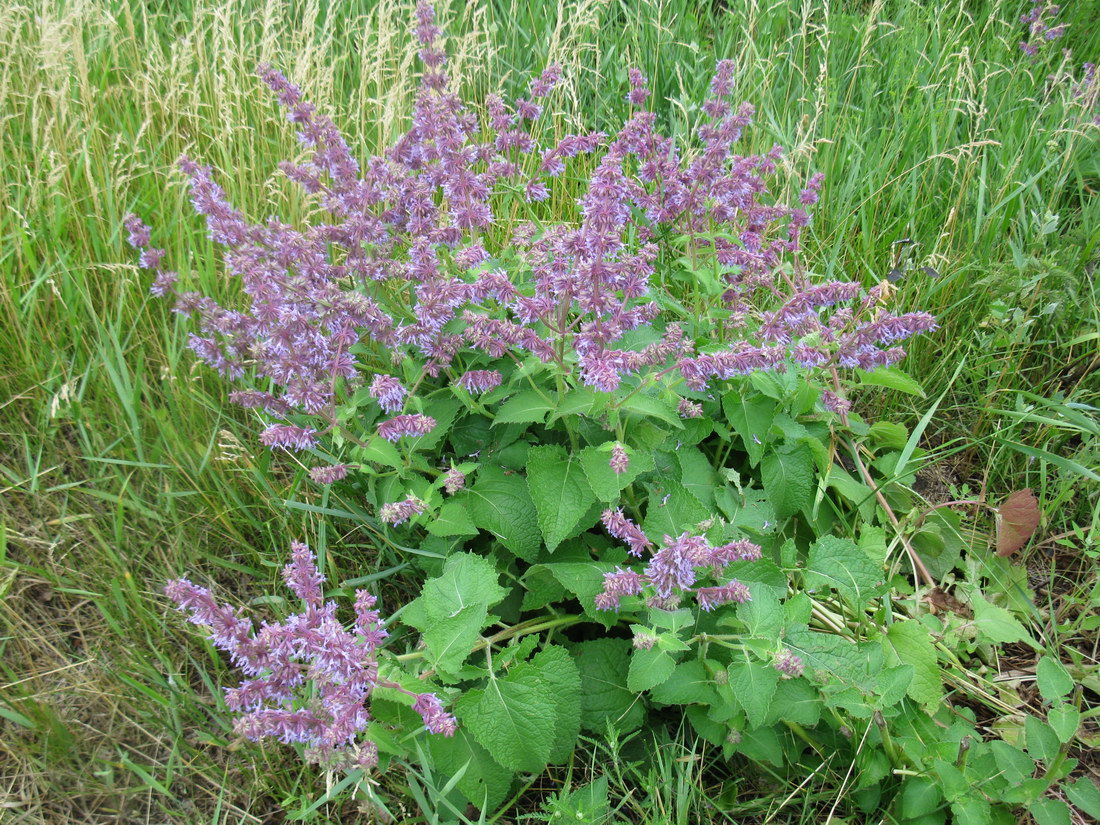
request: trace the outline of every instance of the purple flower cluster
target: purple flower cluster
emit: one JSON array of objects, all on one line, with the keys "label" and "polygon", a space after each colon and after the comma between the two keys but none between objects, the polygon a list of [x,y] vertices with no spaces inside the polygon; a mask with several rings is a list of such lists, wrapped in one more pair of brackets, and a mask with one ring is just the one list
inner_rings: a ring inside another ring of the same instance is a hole
[{"label": "purple flower cluster", "polygon": [[[656,114],[643,108],[650,95],[644,74],[629,70],[631,115],[617,134],[569,134],[543,146],[530,129],[562,76],[560,66],[550,66],[515,101],[489,95],[483,119],[451,91],[434,10],[419,2],[415,30],[424,70],[409,129],[386,152],[358,161],[333,123],[276,69],[262,64],[257,72],[286,111],[309,158],[280,168],[320,202],[330,219],[300,228],[279,222],[252,223],[230,203],[209,169],[185,157],[178,164],[190,183],[193,204],[251,303],[245,310],[227,310],[204,296],[179,290],[146,226],[131,216],[125,226],[144,266],[155,272],[154,294],[175,296],[177,311],[198,314],[199,329],[189,344],[204,361],[234,380],[250,372],[275,390],[234,392],[234,400],[283,419],[302,413],[315,418],[313,429],[288,422],[268,429],[263,441],[285,450],[309,448],[318,433],[337,427],[336,409],[348,389],[369,380],[369,394],[387,414],[403,412],[409,392],[390,372],[393,364],[409,358],[422,371],[415,384],[431,390],[446,371],[471,393],[484,393],[504,380],[499,369],[466,369],[470,362],[530,355],[602,393],[616,391],[624,380],[677,374],[691,388],[761,369],[854,367],[867,370],[894,363],[905,354],[898,342],[935,326],[927,314],[892,315],[854,283],[813,284],[797,266],[792,277],[783,262],[795,253],[824,179],[818,173],[801,190],[798,206],[778,204],[769,193],[783,149],[745,156],[734,149],[754,117],[751,105],[733,106],[734,64],[719,60],[693,141],[677,141],[658,132]],[[661,251],[657,242],[680,246],[672,257],[686,255],[717,272],[724,285],[725,330],[741,336],[734,344],[700,354],[678,320],[660,308],[651,283]],[[515,210],[517,193],[530,202],[545,201],[570,158],[595,154],[587,187],[576,201],[576,220],[522,222],[505,232],[485,232]],[[389,440],[427,433],[434,421],[407,413],[380,424],[378,433]],[[646,328],[647,345],[627,347],[625,337]],[[690,403],[681,414],[698,415]]]},{"label": "purple flower cluster", "polygon": [[[648,606],[675,609],[684,593],[693,593],[700,608],[707,612],[725,603],[749,601],[749,589],[741,582],[732,580],[713,586],[695,586],[701,575],[721,576],[728,565],[734,561],[760,559],[762,548],[746,540],[739,540],[716,546],[710,544],[705,537],[684,532],[679,537],[664,536],[662,547],[651,554],[649,561],[643,571],[619,568],[605,575],[603,591],[595,597],[595,606],[601,610],[617,610],[623,597],[639,595],[648,590],[653,591],[647,600]],[[626,542],[632,555],[641,556],[643,551],[654,547],[639,527],[618,510],[604,511],[602,522],[611,535]]]},{"label": "purple flower cluster", "polygon": [[383,504],[379,511],[379,519],[385,523],[396,526],[406,522],[414,515],[424,512],[424,502],[414,496],[409,495],[402,501]]},{"label": "purple flower cluster", "polygon": [[[908,338],[937,328],[935,320],[929,313],[917,312],[896,315],[882,309],[886,291],[883,286],[874,287],[863,297],[860,285],[850,282],[835,281],[804,288],[775,310],[762,312],[759,317],[758,334],[763,343],[757,345],[742,340],[725,349],[680,360],[679,367],[688,387],[703,391],[711,378],[725,379],[759,370],[782,370],[788,360],[806,369],[833,367],[856,368],[868,371],[898,363],[906,353],[898,343]],[[854,309],[847,305],[858,301]]]},{"label": "purple flower cluster", "polygon": [[1054,24],[1054,18],[1061,12],[1061,7],[1046,0],[1032,0],[1032,9],[1026,14],[1021,16],[1020,22],[1028,27],[1027,39],[1020,42],[1019,47],[1024,54],[1032,57],[1036,56],[1044,43],[1056,40],[1063,36],[1067,28],[1065,24]]},{"label": "purple flower cluster", "polygon": [[620,475],[626,472],[629,468],[630,460],[625,448],[617,442],[612,449],[609,461],[609,466],[616,475]]},{"label": "purple flower cluster", "polygon": [[485,393],[499,386],[502,382],[502,376],[500,372],[495,370],[476,370],[466,372],[458,379],[457,383],[470,393],[475,394]]},{"label": "purple flower cluster", "polygon": [[452,468],[444,475],[444,490],[450,495],[454,495],[465,487],[466,483],[466,478],[465,474],[456,468]]},{"label": "purple flower cluster", "polygon": [[773,664],[777,671],[785,678],[795,678],[800,676],[804,673],[805,667],[803,660],[788,649],[784,648],[777,655],[774,660]]},{"label": "purple flower cluster", "polygon": [[349,629],[336,618],[337,603],[323,600],[323,579],[314,556],[303,543],[292,544],[292,558],[282,571],[285,584],[304,605],[304,610],[276,624],[264,622],[257,631],[252,621],[233,608],[218,604],[208,590],[183,579],[170,581],[164,590],[193,623],[210,629],[209,638],[248,678],[235,688],[226,689],[226,704],[238,715],[233,726],[239,734],[255,741],[270,736],[286,743],[306,744],[306,760],[334,767],[358,767],[369,770],[377,761],[377,748],[373,742],[360,738],[370,720],[367,704],[375,686],[392,688],[415,698],[414,706],[431,732],[453,735],[456,723],[433,694],[414,694],[378,677],[377,650],[387,637],[373,596],[362,589],[356,592],[353,627]]}]

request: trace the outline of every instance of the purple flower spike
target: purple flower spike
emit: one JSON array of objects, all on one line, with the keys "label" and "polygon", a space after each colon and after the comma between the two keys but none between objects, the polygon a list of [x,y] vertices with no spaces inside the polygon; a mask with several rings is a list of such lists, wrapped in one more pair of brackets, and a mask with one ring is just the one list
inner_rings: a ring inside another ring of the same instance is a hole
[{"label": "purple flower spike", "polygon": [[647,550],[651,548],[653,544],[637,525],[625,516],[621,508],[615,510],[609,509],[604,511],[601,517],[602,523],[609,534],[626,542],[632,555],[639,557]]},{"label": "purple flower spike", "polygon": [[628,454],[621,444],[616,443],[612,449],[609,465],[612,470],[616,475],[620,475],[628,470],[630,462]]},{"label": "purple flower spike", "polygon": [[261,443],[273,449],[298,450],[308,449],[317,445],[316,431],[311,428],[288,425],[271,425],[260,436]]},{"label": "purple flower spike", "polygon": [[403,437],[417,437],[425,435],[430,432],[436,425],[435,419],[429,416],[417,414],[399,415],[378,425],[378,434],[384,439],[395,442]]},{"label": "purple flower spike", "polygon": [[643,106],[651,93],[647,87],[648,80],[642,72],[635,68],[631,68],[628,72],[629,81],[631,86],[631,90],[627,96],[627,101],[633,106]]},{"label": "purple flower spike", "polygon": [[481,394],[496,388],[502,383],[502,377],[500,372],[495,370],[477,370],[465,372],[456,382],[471,394]]},{"label": "purple flower spike", "polygon": [[387,412],[398,412],[404,405],[404,401],[407,391],[397,378],[392,376],[379,374],[375,377],[370,386],[369,391],[370,395],[377,400],[380,406]]},{"label": "purple flower spike", "polygon": [[413,708],[422,718],[426,727],[430,732],[447,736],[452,736],[458,727],[455,718],[444,710],[441,702],[434,694],[424,693],[416,696]]},{"label": "purple flower spike", "polygon": [[379,511],[379,517],[381,521],[394,526],[399,525],[407,521],[414,515],[424,512],[424,502],[414,496],[409,495],[404,501],[383,504]]},{"label": "purple flower spike", "polygon": [[226,692],[226,704],[238,714],[233,727],[238,734],[253,740],[275,738],[283,742],[304,744],[306,759],[330,768],[371,768],[377,761],[377,746],[360,738],[371,720],[367,705],[375,687],[381,685],[415,697],[415,706],[431,732],[453,735],[456,723],[433,694],[413,694],[395,683],[379,681],[376,651],[386,636],[372,595],[357,590],[355,605],[356,622],[351,630],[336,620],[337,604],[323,601],[322,589],[324,578],[317,567],[315,557],[304,544],[295,543],[283,576],[287,585],[307,606],[281,623],[264,623],[259,630],[234,609],[216,603],[209,591],[182,579],[169,582],[164,591],[182,611],[190,612],[190,622],[210,628],[213,643],[228,654],[249,678]]},{"label": "purple flower spike", "polygon": [[316,483],[328,485],[332,484],[344,479],[347,475],[350,468],[345,464],[338,464],[329,466],[311,468],[309,472],[310,478]]},{"label": "purple flower spike", "polygon": [[446,473],[444,480],[444,489],[448,494],[453,495],[464,488],[466,484],[466,475],[459,470],[453,468]]}]

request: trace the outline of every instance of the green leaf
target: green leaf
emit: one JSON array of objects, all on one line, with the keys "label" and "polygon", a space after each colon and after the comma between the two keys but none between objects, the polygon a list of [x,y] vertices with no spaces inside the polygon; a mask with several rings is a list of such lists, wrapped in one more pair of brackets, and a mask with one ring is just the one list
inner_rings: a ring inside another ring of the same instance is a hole
[{"label": "green leaf", "polygon": [[618,475],[609,467],[609,454],[596,447],[588,447],[580,452],[580,461],[590,487],[598,499],[607,503],[618,502],[621,492],[640,475],[654,469],[654,461],[652,452],[640,449],[633,450],[630,454],[630,463],[627,471]]},{"label": "green leaf", "polygon": [[874,494],[869,487],[851,476],[841,467],[834,465],[830,469],[827,479],[827,486],[834,490],[859,510],[861,517],[868,522],[874,517],[876,503]]},{"label": "green leaf", "polygon": [[992,805],[984,799],[973,795],[969,796],[961,797],[951,802],[951,809],[954,816],[954,822],[969,825],[989,825],[992,821]]},{"label": "green leaf", "polygon": [[1062,800],[1046,797],[1037,800],[1030,805],[1028,810],[1037,825],[1071,825],[1071,816],[1069,808]]},{"label": "green leaf", "polygon": [[494,534],[506,548],[523,560],[533,562],[537,558],[541,543],[536,510],[524,478],[517,474],[508,474],[496,466],[484,466],[479,470],[477,481],[469,491],[469,508],[471,517],[475,525]]},{"label": "green leaf", "polygon": [[628,670],[630,643],[624,639],[602,638],[579,643],[574,648],[574,658],[581,677],[581,724],[583,729],[599,734],[605,733],[608,721],[621,732],[628,732],[641,725],[645,717],[645,709],[640,699],[626,686],[626,674]]},{"label": "green leaf", "polygon": [[871,561],[863,550],[851,540],[832,536],[822,536],[810,547],[804,574],[805,587],[811,591],[824,587],[833,588],[854,606],[863,607],[869,599],[876,595],[884,575],[882,569]]},{"label": "green leaf", "polygon": [[686,708],[686,714],[697,734],[707,741],[714,745],[719,746],[725,742],[727,728],[725,724],[713,720],[708,716],[706,707],[699,705],[691,705]]},{"label": "green leaf", "polygon": [[943,759],[934,759],[932,767],[939,780],[941,792],[948,801],[955,802],[973,791],[970,782],[958,767]]},{"label": "green leaf", "polygon": [[1034,759],[1049,763],[1057,757],[1060,751],[1061,743],[1057,735],[1051,726],[1036,717],[1028,715],[1025,719],[1025,737],[1028,754]]},{"label": "green leaf", "polygon": [[533,666],[521,664],[513,667],[505,676],[492,678],[484,689],[469,691],[458,700],[455,707],[457,717],[470,731],[476,740],[502,765],[519,771],[538,772],[547,764],[554,741],[557,715],[556,698],[550,686]]},{"label": "green leaf", "polygon": [[778,735],[773,727],[759,727],[759,728],[741,731],[741,740],[734,750],[757,762],[767,762],[777,767],[782,767],[787,763],[784,757],[784,751]]},{"label": "green leaf", "polygon": [[554,410],[548,423],[552,423],[558,419],[569,416],[585,416],[590,414],[597,399],[596,392],[585,387],[580,387],[567,392],[559,405]]},{"label": "green leaf", "polygon": [[768,437],[768,433],[775,417],[775,402],[757,393],[746,395],[736,389],[724,396],[722,401],[727,420],[740,437],[746,453],[749,455],[751,466],[755,467],[760,463]]},{"label": "green leaf", "polygon": [[1039,690],[1044,699],[1050,702],[1054,702],[1070,693],[1074,685],[1074,681],[1062,663],[1053,657],[1045,654],[1039,661],[1036,667],[1036,673]]},{"label": "green leaf", "polygon": [[713,680],[706,671],[704,664],[698,660],[693,660],[677,665],[674,671],[663,683],[651,690],[650,694],[654,700],[663,704],[713,704],[718,700],[713,685]]},{"label": "green leaf", "polygon": [[1009,783],[1015,785],[1032,776],[1035,770],[1035,762],[1021,750],[1000,739],[995,739],[989,742],[998,770],[1002,772]]},{"label": "green leaf", "polygon": [[939,708],[943,696],[942,683],[935,648],[928,632],[918,621],[910,619],[896,621],[890,625],[882,639],[882,643],[888,665],[906,664],[913,666],[913,677],[908,687],[907,694],[930,714]]},{"label": "green leaf", "polygon": [[682,429],[684,425],[675,407],[665,401],[640,393],[636,393],[617,403],[619,409],[636,417],[647,418],[654,418],[669,424],[678,429]]},{"label": "green leaf", "polygon": [[1086,777],[1082,777],[1075,782],[1064,785],[1063,789],[1070,802],[1086,814],[1095,820],[1100,822],[1100,791],[1094,781]]},{"label": "green leaf", "polygon": [[655,647],[651,649],[635,649],[631,655],[627,681],[628,688],[635,693],[640,693],[660,685],[670,677],[676,667],[675,662],[668,653]]},{"label": "green leaf", "polygon": [[487,623],[487,612],[483,603],[464,607],[455,614],[434,620],[427,626],[421,629],[429,660],[443,674],[454,676],[479,640],[481,630]]},{"label": "green leaf", "polygon": [[1077,709],[1068,704],[1063,703],[1050,709],[1047,715],[1047,722],[1054,731],[1061,743],[1066,744],[1073,739],[1080,725],[1082,715]]},{"label": "green leaf", "polygon": [[836,635],[812,631],[805,627],[791,627],[784,636],[788,647],[805,662],[808,674],[813,674],[817,682],[829,682],[831,677],[844,683],[870,686],[871,677],[868,671],[867,645],[855,643]]},{"label": "green leaf", "polygon": [[710,461],[702,451],[694,447],[682,447],[675,452],[682,471],[681,481],[685,489],[707,507],[713,507],[715,503],[715,497],[714,490],[717,484],[717,475],[712,466]]},{"label": "green leaf", "polygon": [[507,596],[507,591],[499,585],[497,571],[485,558],[471,553],[456,553],[447,558],[441,575],[428,581],[423,587],[421,598],[427,619],[431,622],[452,616],[469,606],[479,605],[487,610]]},{"label": "green leaf", "polygon": [[[459,400],[453,397],[442,397],[438,393],[429,399],[425,399],[425,408],[436,421],[436,425],[429,433],[414,439],[409,439],[410,449],[422,452],[429,452],[434,451],[450,431],[458,412],[463,406]],[[444,391],[449,393],[449,389]]]},{"label": "green leaf", "polygon": [[943,804],[943,798],[939,790],[934,783],[927,779],[919,777],[908,777],[903,784],[900,796],[900,811],[903,817],[915,819],[937,810]]},{"label": "green leaf", "polygon": [[803,678],[793,679],[780,679],[771,703],[771,710],[765,724],[773,723],[781,720],[812,727],[820,721],[822,704],[820,693]]},{"label": "green leaf", "polygon": [[520,392],[506,401],[498,408],[493,422],[494,426],[507,423],[540,423],[544,421],[548,412],[555,408],[544,396],[532,389]]},{"label": "green leaf", "polygon": [[1035,647],[1035,643],[1025,628],[1008,610],[990,603],[979,592],[974,592],[971,597],[971,606],[974,611],[974,624],[986,638],[996,644],[1002,644],[1020,641],[1026,641]]},{"label": "green leaf", "polygon": [[904,426],[892,422],[878,421],[871,426],[869,433],[870,440],[880,446],[890,449],[901,450],[905,447],[908,437],[908,432]]},{"label": "green leaf", "polygon": [[800,442],[792,446],[769,452],[763,459],[761,463],[762,482],[769,501],[773,504],[778,518],[785,519],[797,513],[811,501],[813,486],[813,458],[810,449],[806,444]]},{"label": "green leaf", "polygon": [[904,698],[913,680],[915,670],[913,666],[908,664],[904,664],[885,668],[876,675],[874,683],[874,692],[877,698],[876,705],[879,709],[885,709],[894,706]]},{"label": "green leaf", "polygon": [[454,736],[450,737],[435,735],[425,737],[434,768],[447,777],[462,774],[457,783],[457,788],[470,803],[484,810],[494,810],[505,798],[512,783],[513,773],[499,764],[485,748],[481,746],[466,728],[460,725]]},{"label": "green leaf", "polygon": [[469,509],[466,505],[466,495],[460,500],[450,500],[443,504],[436,519],[428,524],[426,529],[432,534],[440,537],[467,536],[477,535],[478,529],[469,515]]},{"label": "green leaf", "polygon": [[521,610],[537,610],[566,596],[566,590],[546,566],[534,566],[523,576],[522,583],[526,590]]},{"label": "green leaf", "polygon": [[738,605],[736,610],[738,618],[747,626],[748,635],[775,640],[780,636],[784,622],[784,611],[775,592],[771,587],[757,583],[750,584],[751,600]]},{"label": "green leaf", "polygon": [[745,711],[748,720],[752,727],[758,727],[766,722],[771,708],[771,703],[779,681],[779,674],[774,668],[753,662],[744,661],[731,663],[727,669],[729,679],[728,683],[737,699]]},{"label": "green leaf", "polygon": [[546,821],[589,823],[593,825],[603,825],[609,816],[608,783],[606,776],[602,776],[594,782],[567,793],[563,790],[557,796],[546,803],[545,808],[551,818]]},{"label": "green leaf", "polygon": [[372,435],[364,446],[356,451],[356,458],[360,461],[367,461],[396,469],[400,472],[404,470],[404,461],[396,446],[391,442],[376,435]]},{"label": "green leaf", "polygon": [[532,448],[528,452],[527,483],[537,512],[539,524],[548,550],[552,553],[562,541],[589,525],[581,523],[591,507],[597,500],[588,482],[578,457],[567,453],[564,448],[556,445],[546,445]]},{"label": "green leaf", "polygon": [[710,517],[711,513],[678,482],[671,479],[664,479],[659,483],[646,485],[649,494],[645,517],[642,527],[647,536],[659,545],[664,535],[678,536],[685,531],[693,529],[696,525]]},{"label": "green leaf", "polygon": [[607,562],[588,561],[589,562],[557,562],[535,566],[532,570],[544,569],[549,571],[566,590],[575,595],[588,615],[604,622],[609,626],[615,621],[615,611],[598,611],[594,603],[595,596],[602,592],[604,585],[604,575],[615,570],[615,565]]},{"label": "green leaf", "polygon": [[537,670],[539,675],[546,683],[555,698],[556,708],[554,739],[548,759],[549,764],[561,764],[567,761],[575,748],[580,729],[581,684],[578,668],[567,650],[559,645],[548,645],[533,657],[531,663]]},{"label": "green leaf", "polygon": [[883,387],[923,398],[925,394],[919,383],[906,373],[895,367],[881,367],[871,372],[860,370],[855,371],[860,380],[860,386],[874,386]]}]

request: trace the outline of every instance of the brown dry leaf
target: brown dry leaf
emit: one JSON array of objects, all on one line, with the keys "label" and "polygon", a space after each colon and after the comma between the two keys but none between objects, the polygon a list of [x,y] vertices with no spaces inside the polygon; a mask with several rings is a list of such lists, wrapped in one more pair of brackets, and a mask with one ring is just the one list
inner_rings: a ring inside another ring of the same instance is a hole
[{"label": "brown dry leaf", "polygon": [[1040,511],[1035,497],[1030,489],[1026,488],[1010,494],[997,510],[996,526],[997,530],[997,556],[1008,557],[1023,547],[1039,525],[1040,519]]}]

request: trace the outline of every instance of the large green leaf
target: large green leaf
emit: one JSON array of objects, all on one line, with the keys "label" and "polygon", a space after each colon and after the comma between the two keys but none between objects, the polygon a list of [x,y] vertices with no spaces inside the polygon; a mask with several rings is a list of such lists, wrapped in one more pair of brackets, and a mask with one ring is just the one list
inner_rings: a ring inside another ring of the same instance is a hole
[{"label": "large green leaf", "polygon": [[740,438],[753,468],[758,464],[763,456],[768,434],[775,417],[775,402],[756,392],[743,393],[736,390],[728,393],[722,399],[724,412],[728,421]]},{"label": "large green leaf", "polygon": [[465,727],[460,725],[453,738],[436,735],[425,737],[434,767],[446,778],[459,776],[456,786],[469,802],[484,810],[493,810],[504,800],[511,784],[513,775],[512,771],[502,767]]},{"label": "large green leaf", "polygon": [[694,530],[699,523],[708,519],[712,514],[676,480],[664,479],[657,483],[646,485],[649,495],[645,518],[642,526],[643,530],[650,539],[659,544],[665,535],[676,537],[686,531]]},{"label": "large green leaf", "polygon": [[651,451],[640,449],[631,450],[629,466],[625,473],[617,474],[609,467],[609,452],[593,447],[588,447],[580,452],[580,461],[590,487],[599,500],[608,503],[613,503],[619,500],[621,492],[640,475],[654,469],[654,459]]},{"label": "large green leaf", "polygon": [[478,535],[478,528],[470,517],[467,496],[463,496],[462,500],[451,500],[444,503],[440,509],[436,519],[427,525],[428,532],[439,537],[468,536]]},{"label": "large green leaf", "polygon": [[524,390],[509,399],[500,406],[496,413],[493,424],[495,426],[507,423],[540,423],[545,420],[547,413],[554,409],[553,404],[542,395],[534,390]]},{"label": "large green leaf", "polygon": [[684,487],[702,503],[706,506],[713,508],[715,501],[715,488],[717,484],[717,474],[712,467],[710,459],[698,448],[685,446],[675,451],[681,470],[681,481]]},{"label": "large green leaf", "polygon": [[763,485],[769,501],[773,504],[777,517],[781,519],[787,518],[798,512],[810,502],[812,497],[814,470],[812,451],[803,441],[766,453],[761,463],[761,474]]},{"label": "large green leaf", "polygon": [[749,722],[754,728],[766,723],[771,707],[771,703],[779,681],[779,674],[775,669],[755,662],[741,661],[730,664],[727,670],[731,689],[744,710]]},{"label": "large green leaf", "polygon": [[603,638],[579,643],[573,648],[574,656],[581,678],[581,724],[583,729],[599,734],[604,733],[608,722],[620,731],[627,732],[641,725],[645,717],[645,710],[641,699],[627,687],[626,680],[629,664],[630,643],[624,639]]},{"label": "large green leaf", "polygon": [[678,664],[672,674],[659,685],[649,692],[655,701],[665,704],[714,704],[718,699],[713,683],[713,678],[708,674],[702,661],[692,660]]},{"label": "large green leaf", "polygon": [[810,547],[804,574],[804,582],[807,589],[832,588],[855,606],[861,607],[878,592],[884,577],[882,569],[871,560],[865,551],[849,539],[832,536],[822,536]]},{"label": "large green leaf", "polygon": [[657,647],[647,649],[636,649],[631,655],[627,680],[627,684],[630,690],[636,693],[640,693],[660,685],[670,677],[676,665],[669,653]]},{"label": "large green leaf", "polygon": [[556,445],[546,445],[532,448],[528,451],[527,482],[537,513],[539,526],[548,550],[552,552],[562,541],[591,525],[582,523],[597,498],[588,482],[578,456],[567,453],[565,449]]},{"label": "large green leaf", "polygon": [[469,503],[470,515],[475,525],[494,534],[505,547],[517,556],[532,563],[537,556],[541,543],[536,510],[525,481],[520,474],[508,473],[496,466],[484,466],[479,471],[477,481],[469,491]]},{"label": "large green leaf", "polygon": [[487,624],[487,610],[483,604],[465,606],[456,613],[432,621],[421,629],[429,660],[441,674],[454,676],[479,640],[481,631]]},{"label": "large green leaf", "polygon": [[428,620],[434,621],[455,615],[461,610],[472,605],[482,605],[486,610],[505,598],[506,592],[498,583],[498,574],[492,564],[482,557],[471,553],[456,553],[447,558],[441,575],[428,581],[423,587],[421,597]]},{"label": "large green leaf", "polygon": [[882,639],[882,643],[888,665],[906,664],[913,666],[914,673],[907,690],[908,695],[929,713],[935,713],[943,698],[942,682],[935,648],[928,630],[915,619],[896,621],[890,625]]},{"label": "large green leaf", "polygon": [[468,728],[476,740],[502,765],[514,770],[538,772],[547,764],[554,741],[557,715],[557,700],[553,687],[539,675],[538,669],[528,664],[520,664],[513,667],[505,676],[492,678],[484,689],[470,690],[456,702],[456,714],[461,724]]},{"label": "large green leaf", "polygon": [[580,729],[581,693],[581,684],[579,671],[572,657],[566,649],[557,645],[549,645],[533,657],[532,665],[536,667],[540,676],[547,684],[555,697],[556,705],[555,734],[548,760],[550,764],[561,764],[567,761],[575,748]]},{"label": "large green leaf", "polygon": [[970,603],[974,611],[974,624],[987,639],[997,644],[1001,644],[1024,641],[1036,648],[1036,644],[1028,632],[1009,610],[993,604],[976,591],[971,597]]}]

